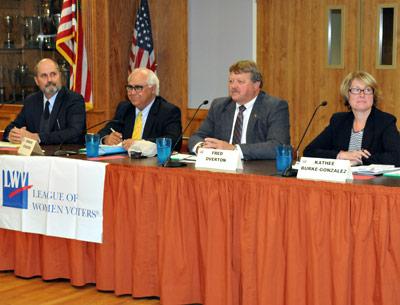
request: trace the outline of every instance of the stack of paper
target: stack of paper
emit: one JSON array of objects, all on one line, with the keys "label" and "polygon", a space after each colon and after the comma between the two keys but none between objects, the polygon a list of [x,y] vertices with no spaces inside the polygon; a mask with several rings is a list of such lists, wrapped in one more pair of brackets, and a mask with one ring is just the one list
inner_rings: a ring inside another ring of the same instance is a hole
[{"label": "stack of paper", "polygon": [[366,175],[382,175],[382,174],[391,172],[398,171],[400,170],[400,168],[397,168],[393,165],[372,164],[371,165],[363,166],[355,166],[351,168],[353,174]]}]

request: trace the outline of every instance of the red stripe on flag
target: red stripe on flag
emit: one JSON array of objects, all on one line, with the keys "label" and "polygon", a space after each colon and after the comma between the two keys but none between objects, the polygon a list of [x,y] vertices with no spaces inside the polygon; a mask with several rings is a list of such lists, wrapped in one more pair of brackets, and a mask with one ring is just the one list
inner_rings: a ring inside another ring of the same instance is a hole
[{"label": "red stripe on flag", "polygon": [[[147,67],[156,72],[156,62],[154,54],[153,45],[152,35],[151,30],[151,25],[150,14],[148,5],[147,0],[141,0],[136,15],[136,20],[132,39],[132,43],[131,47],[129,51],[129,65],[128,69],[130,73],[134,68],[143,67]],[[141,37],[138,41],[137,37]]]},{"label": "red stripe on flag", "polygon": [[57,49],[63,57],[67,60],[71,67],[71,71],[70,88],[74,91],[83,95],[85,101],[89,106],[86,108],[92,108],[92,100],[91,79],[88,64],[83,31],[81,20],[81,13],[78,7],[78,0],[64,0],[61,15],[60,24],[58,30],[56,43]]}]

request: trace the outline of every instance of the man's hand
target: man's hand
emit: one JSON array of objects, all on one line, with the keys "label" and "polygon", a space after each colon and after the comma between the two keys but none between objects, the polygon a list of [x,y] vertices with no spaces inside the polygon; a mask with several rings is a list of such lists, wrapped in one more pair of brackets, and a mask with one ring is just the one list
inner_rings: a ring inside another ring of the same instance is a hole
[{"label": "man's hand", "polygon": [[12,143],[16,144],[20,144],[22,139],[21,136],[21,129],[15,127],[11,129],[8,136],[8,140]]},{"label": "man's hand", "polygon": [[136,140],[131,139],[127,139],[122,142],[122,147],[123,145],[124,149],[128,151],[131,146],[134,142]]},{"label": "man's hand", "polygon": [[206,148],[220,149],[227,150],[234,150],[235,148],[235,146],[225,141],[220,140],[213,138],[205,138],[203,147]]},{"label": "man's hand", "polygon": [[32,133],[27,130],[26,131],[26,127],[19,128],[15,127],[10,130],[10,132],[8,138],[10,142],[16,144],[21,144],[23,137],[35,140],[39,142],[40,139],[38,133]]},{"label": "man's hand", "polygon": [[105,145],[116,145],[122,142],[122,134],[118,132],[112,132],[112,133],[106,136],[103,141]]}]

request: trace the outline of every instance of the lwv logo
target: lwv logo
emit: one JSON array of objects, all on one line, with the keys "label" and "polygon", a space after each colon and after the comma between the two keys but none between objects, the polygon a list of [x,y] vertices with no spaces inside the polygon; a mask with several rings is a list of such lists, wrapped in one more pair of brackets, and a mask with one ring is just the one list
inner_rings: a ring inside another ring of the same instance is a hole
[{"label": "lwv logo", "polygon": [[3,206],[25,209],[27,209],[28,203],[28,190],[33,186],[29,184],[29,173],[25,172],[14,171],[6,170],[2,170]]}]

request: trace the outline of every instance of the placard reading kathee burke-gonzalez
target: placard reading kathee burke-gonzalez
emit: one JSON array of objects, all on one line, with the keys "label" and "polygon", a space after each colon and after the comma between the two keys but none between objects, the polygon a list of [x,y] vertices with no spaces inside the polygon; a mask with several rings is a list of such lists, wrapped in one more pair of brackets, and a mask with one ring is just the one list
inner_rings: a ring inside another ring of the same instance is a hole
[{"label": "placard reading kathee burke-gonzalez", "polygon": [[302,157],[300,161],[298,173],[296,178],[338,182],[344,182],[347,180],[352,180],[353,178],[351,170],[351,165],[349,160],[330,159],[320,158],[316,158]]}]

